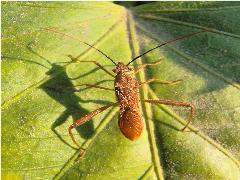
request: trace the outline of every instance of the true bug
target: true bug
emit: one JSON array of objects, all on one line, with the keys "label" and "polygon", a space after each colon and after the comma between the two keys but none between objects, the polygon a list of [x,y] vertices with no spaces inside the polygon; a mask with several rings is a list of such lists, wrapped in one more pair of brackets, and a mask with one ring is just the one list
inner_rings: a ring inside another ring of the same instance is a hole
[{"label": "true bug", "polygon": [[[112,71],[117,75],[113,75],[113,74],[98,63],[94,61],[82,61],[85,62],[91,62],[96,64],[100,68],[110,75],[115,78],[114,86],[117,102],[102,107],[85,115],[73,123],[68,129],[68,131],[74,143],[81,149],[82,149],[75,139],[71,130],[83,124],[91,119],[91,118],[107,109],[112,106],[119,104],[120,108],[119,118],[118,123],[120,129],[123,135],[130,140],[134,141],[140,136],[143,128],[143,123],[139,108],[139,101],[146,102],[156,104],[162,104],[176,106],[182,106],[191,108],[189,115],[188,120],[186,124],[182,129],[182,131],[186,129],[191,121],[196,107],[192,104],[187,102],[178,102],[167,100],[155,100],[151,99],[147,100],[139,100],[139,88],[141,84],[148,83],[155,81],[159,81],[175,85],[176,81],[171,82],[158,80],[159,79],[151,79],[145,82],[139,83],[133,75],[139,71],[147,66],[151,66],[156,65],[160,63],[160,61],[150,64],[145,64],[141,65],[138,69],[134,71],[130,68],[128,66],[137,59],[153,50],[170,43],[207,31],[208,30],[204,30],[183,36],[163,43],[149,50],[134,58],[126,65],[120,62],[115,63],[113,59],[100,50],[91,45],[72,36],[52,29],[47,29],[47,30],[64,35],[68,37],[79,41],[98,51],[102,54],[113,63],[117,67]],[[93,85],[88,84],[88,86],[103,89],[109,89],[104,87]],[[78,60],[70,55],[69,55],[72,61]]]}]

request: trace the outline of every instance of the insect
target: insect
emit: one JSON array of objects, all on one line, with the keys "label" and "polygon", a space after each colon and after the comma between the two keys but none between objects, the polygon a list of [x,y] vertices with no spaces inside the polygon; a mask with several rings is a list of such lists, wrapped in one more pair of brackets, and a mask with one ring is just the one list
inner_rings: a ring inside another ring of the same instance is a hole
[{"label": "insect", "polygon": [[[46,29],[66,36],[79,41],[98,51],[113,63],[117,67],[112,70],[115,74],[113,74],[98,63],[94,61],[83,61],[96,64],[100,68],[110,75],[115,79],[114,85],[117,102],[104,106],[89,113],[85,115],[73,123],[68,129],[69,134],[73,142],[81,149],[83,148],[79,145],[76,141],[73,135],[72,130],[88,121],[98,114],[104,111],[109,108],[118,104],[120,106],[120,110],[118,122],[118,125],[123,135],[130,140],[134,141],[134,140],[138,139],[142,132],[144,124],[142,118],[139,108],[140,101],[155,104],[163,104],[167,105],[176,106],[190,107],[190,111],[187,123],[181,130],[184,131],[188,126],[192,119],[193,115],[195,111],[195,107],[193,104],[186,102],[179,102],[168,100],[153,99],[141,100],[139,97],[139,89],[142,84],[150,83],[156,81],[164,82],[169,84],[173,84],[178,83],[175,81],[171,82],[167,81],[163,81],[158,79],[151,79],[145,82],[138,82],[134,75],[147,66],[152,66],[157,65],[162,61],[157,61],[151,64],[143,64],[134,71],[134,70],[129,67],[130,64],[139,58],[148,53],[160,47],[170,43],[196,35],[203,32],[208,30],[203,30],[174,39],[163,43],[151,49],[132,59],[128,64],[124,64],[120,62],[117,63],[111,58],[103,52],[95,47],[72,36],[52,29]],[[89,85],[87,86],[103,89],[107,89],[107,88],[95,85]],[[77,59],[69,55],[72,61],[77,61]]]}]

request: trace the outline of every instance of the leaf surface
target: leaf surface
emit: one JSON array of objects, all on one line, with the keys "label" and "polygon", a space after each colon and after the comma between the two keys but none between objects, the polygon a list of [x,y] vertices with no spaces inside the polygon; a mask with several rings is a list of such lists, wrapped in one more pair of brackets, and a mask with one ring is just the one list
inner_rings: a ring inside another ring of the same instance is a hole
[{"label": "leaf surface", "polygon": [[[240,179],[239,161],[240,143],[239,103],[240,99],[239,87],[240,27],[239,3],[208,2],[186,3],[152,3],[127,10],[120,6],[111,3],[79,2],[39,2],[35,3],[23,2],[2,3],[2,144],[2,179],[9,179],[127,179],[234,179]],[[78,61],[96,61],[110,71],[115,68],[111,61],[95,50],[78,41],[80,40],[92,44],[117,62],[128,63],[132,58],[161,43],[203,29],[212,30],[192,37],[169,44],[150,53],[134,62],[135,67],[142,63],[152,63],[161,58],[163,63],[157,66],[147,67],[136,76],[142,82],[152,78],[174,81],[179,79],[183,80],[176,85],[155,83],[141,86],[141,99],[154,98],[191,102],[196,105],[197,110],[191,127],[185,132],[178,131],[186,124],[188,109],[177,107],[170,107],[159,105],[141,104],[145,127],[139,140],[131,142],[122,135],[117,124],[119,107],[107,110],[74,131],[75,138],[87,151],[78,162],[73,161],[79,156],[80,151],[76,149],[68,134],[67,129],[71,124],[85,114],[110,103],[116,101],[114,91],[91,88],[78,85],[85,84],[96,84],[113,89],[113,78],[97,67],[94,63],[80,62]],[[70,63],[69,55],[78,59],[77,63]]]}]

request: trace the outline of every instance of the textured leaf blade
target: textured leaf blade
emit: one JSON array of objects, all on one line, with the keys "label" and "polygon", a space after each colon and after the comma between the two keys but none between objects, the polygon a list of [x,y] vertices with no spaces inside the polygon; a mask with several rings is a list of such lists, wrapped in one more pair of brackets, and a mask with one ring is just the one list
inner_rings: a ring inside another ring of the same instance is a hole
[{"label": "textured leaf blade", "polygon": [[[86,46],[73,39],[48,30],[52,28],[93,44],[114,59],[126,63],[130,60],[132,55],[138,53],[129,40],[133,36],[137,36],[133,43],[140,48],[142,52],[165,40],[172,39],[191,32],[200,27],[210,27],[216,30],[212,33],[206,33],[165,47],[149,54],[143,58],[143,62],[151,62],[162,57],[165,62],[160,66],[147,68],[145,73],[141,72],[140,78],[157,78],[169,80],[184,79],[181,83],[175,86],[162,86],[156,83],[150,86],[155,92],[150,97],[188,101],[196,103],[198,111],[193,123],[217,142],[212,141],[209,137],[201,133],[188,132],[184,133],[177,131],[182,127],[176,119],[176,112],[185,117],[184,109],[175,108],[171,111],[162,111],[162,107],[154,106],[152,110],[143,105],[144,120],[151,121],[148,117],[152,112],[155,122],[158,154],[163,170],[161,176],[172,179],[176,178],[181,179],[235,179],[239,178],[239,170],[233,157],[228,151],[239,157],[239,118],[239,91],[237,66],[239,53],[239,32],[237,26],[233,26],[240,16],[236,11],[238,4],[233,4],[233,8],[226,8],[229,3],[159,3],[142,6],[132,10],[136,27],[137,34],[130,32],[126,22],[126,12],[122,7],[107,3],[79,3],[4,3],[3,8],[3,45],[2,51],[3,61],[2,65],[3,85],[2,135],[3,139],[2,154],[2,178],[33,179],[39,177],[46,179],[50,179],[54,177],[65,179],[71,178],[102,179],[138,179],[148,174],[150,179],[156,178],[156,169],[153,158],[153,150],[149,141],[149,128],[145,129],[139,141],[131,142],[124,138],[117,127],[117,109],[107,111],[75,131],[77,140],[89,149],[79,162],[73,163],[79,152],[72,147],[73,145],[67,133],[68,126],[75,120],[87,113],[99,107],[115,101],[114,92],[90,89],[73,92],[73,86],[83,83],[93,84],[100,81],[101,85],[112,88],[112,80],[110,76],[96,68],[94,64],[85,64],[81,63],[57,66],[49,63],[70,61],[67,55],[79,56],[81,60],[96,60],[110,70],[114,68],[113,64],[95,50],[88,50]],[[218,23],[220,14],[225,16],[225,20]],[[145,88],[141,95],[147,94],[149,90]],[[33,16],[36,23],[28,23]],[[204,18],[196,18],[200,16],[209,18],[209,22]],[[198,26],[192,26],[196,20]],[[158,13],[159,8],[164,11]]]}]

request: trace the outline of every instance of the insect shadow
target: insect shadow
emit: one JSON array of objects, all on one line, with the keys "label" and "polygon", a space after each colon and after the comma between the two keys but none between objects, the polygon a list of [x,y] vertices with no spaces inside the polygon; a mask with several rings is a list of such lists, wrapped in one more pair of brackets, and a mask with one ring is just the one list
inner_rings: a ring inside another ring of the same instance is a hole
[{"label": "insect shadow", "polygon": [[[65,67],[56,63],[51,63],[49,60],[33,50],[32,45],[34,43],[28,43],[27,48],[30,52],[39,57],[49,64],[52,67],[45,73],[52,78],[42,84],[39,88],[43,90],[46,94],[63,106],[65,107],[65,111],[57,118],[51,126],[52,130],[61,141],[67,145],[75,149],[75,148],[68,143],[63,138],[58,132],[56,128],[64,124],[69,117],[72,117],[73,123],[85,114],[90,112],[79,104],[83,103],[87,103],[91,102],[103,105],[104,104],[108,104],[111,102],[99,100],[84,100],[77,96],[75,92],[80,92],[89,88],[89,87],[83,89],[77,90],[74,85],[72,81],[74,79],[80,78],[81,76],[76,77],[78,78],[70,78],[67,73]],[[89,139],[93,135],[94,131],[94,126],[92,121],[90,121],[81,126],[76,129],[80,136],[85,139]],[[81,75],[84,76],[90,74],[88,73]],[[62,63],[72,63],[70,62],[59,62]],[[91,71],[97,71],[97,68]],[[98,82],[102,84],[102,81]],[[35,61],[30,61],[33,63]]]}]

